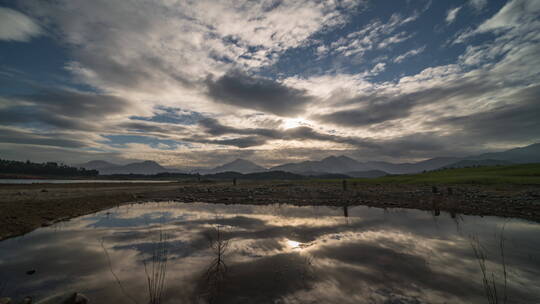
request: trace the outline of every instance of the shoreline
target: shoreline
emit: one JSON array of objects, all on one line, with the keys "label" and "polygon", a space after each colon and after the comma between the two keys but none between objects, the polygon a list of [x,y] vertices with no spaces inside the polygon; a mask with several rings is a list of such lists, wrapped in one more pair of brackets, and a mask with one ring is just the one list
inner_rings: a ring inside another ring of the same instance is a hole
[{"label": "shoreline", "polygon": [[375,185],[359,184],[349,184],[344,191],[341,181],[320,183],[300,182],[244,182],[234,187],[230,182],[210,183],[183,183],[179,182],[149,183],[115,183],[45,184],[0,184],[0,241],[27,233],[37,228],[51,225],[59,221],[66,220],[128,203],[140,203],[152,201],[175,201],[183,203],[197,202],[233,204],[274,204],[348,206],[362,205],[380,208],[402,208],[432,211],[436,217],[443,211],[448,212],[453,217],[460,214],[469,215],[511,217],[540,222],[540,185],[490,185],[436,185],[437,193],[433,193],[433,185],[384,184]]}]

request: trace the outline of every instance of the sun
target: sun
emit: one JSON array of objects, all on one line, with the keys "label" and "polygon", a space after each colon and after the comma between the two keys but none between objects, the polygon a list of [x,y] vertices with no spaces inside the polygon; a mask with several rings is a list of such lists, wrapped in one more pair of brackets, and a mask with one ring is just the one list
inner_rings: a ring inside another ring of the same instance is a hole
[{"label": "sun", "polygon": [[300,126],[304,126],[309,124],[307,120],[303,118],[284,118],[283,121],[282,125],[284,129],[288,129],[295,128]]}]

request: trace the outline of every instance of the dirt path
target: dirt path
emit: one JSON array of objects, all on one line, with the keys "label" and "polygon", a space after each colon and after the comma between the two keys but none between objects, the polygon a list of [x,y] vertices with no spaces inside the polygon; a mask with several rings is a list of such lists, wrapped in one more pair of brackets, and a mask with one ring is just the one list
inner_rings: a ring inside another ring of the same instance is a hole
[{"label": "dirt path", "polygon": [[176,200],[182,202],[191,202],[198,201],[211,203],[264,204],[283,203],[299,205],[332,205],[341,206],[364,205],[385,208],[408,208],[428,210],[439,216],[441,211],[448,211],[453,217],[457,214],[490,215],[521,218],[540,222],[540,186],[450,186],[438,185],[435,194],[431,186],[407,185],[348,185],[345,191],[341,183],[285,183],[244,183],[235,187],[228,183],[197,184],[167,183],[71,184],[0,185],[0,240],[28,232],[38,227],[49,225],[57,221],[95,212],[129,202]]}]

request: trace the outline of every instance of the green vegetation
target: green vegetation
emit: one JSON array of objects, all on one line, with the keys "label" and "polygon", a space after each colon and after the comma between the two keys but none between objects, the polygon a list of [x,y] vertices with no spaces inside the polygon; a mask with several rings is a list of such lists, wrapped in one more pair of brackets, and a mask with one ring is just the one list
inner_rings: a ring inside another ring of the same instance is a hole
[{"label": "green vegetation", "polygon": [[364,178],[351,180],[352,182],[365,183],[400,183],[423,184],[519,184],[523,185],[532,184],[540,185],[540,164],[537,163],[533,164],[508,165],[504,166],[491,166],[468,168],[444,169],[417,174],[399,175],[391,175],[383,177],[370,179]]}]

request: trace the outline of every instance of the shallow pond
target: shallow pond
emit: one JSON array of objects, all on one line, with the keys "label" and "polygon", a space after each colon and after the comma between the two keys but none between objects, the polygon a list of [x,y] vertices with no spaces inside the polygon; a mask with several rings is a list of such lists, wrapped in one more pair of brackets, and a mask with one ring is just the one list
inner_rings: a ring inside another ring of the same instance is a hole
[{"label": "shallow pond", "polygon": [[470,216],[451,217],[443,212],[439,217],[423,211],[394,209],[386,210],[361,206],[345,208],[317,206],[301,207],[282,205],[255,206],[194,203],[188,204],[171,202],[127,205],[42,228],[26,235],[0,242],[0,296],[10,296],[18,299],[30,295],[37,299],[71,291],[83,292],[93,303],[149,303],[151,293],[156,303],[454,303],[488,303],[481,266],[485,266],[485,274],[489,285],[494,279],[500,304],[503,300],[506,271],[506,292],[508,303],[540,303],[540,224],[520,220]]},{"label": "shallow pond", "polygon": [[166,183],[172,181],[162,180],[110,180],[88,179],[71,180],[49,179],[0,179],[0,184],[44,184],[48,183],[57,184],[63,184],[86,183]]}]

